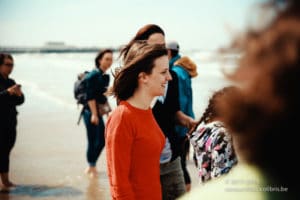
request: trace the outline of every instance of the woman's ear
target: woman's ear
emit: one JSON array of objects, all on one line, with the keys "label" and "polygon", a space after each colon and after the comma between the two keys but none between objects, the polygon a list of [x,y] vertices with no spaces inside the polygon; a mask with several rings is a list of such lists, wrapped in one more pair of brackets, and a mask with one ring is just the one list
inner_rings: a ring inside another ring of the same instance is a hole
[{"label": "woman's ear", "polygon": [[138,80],[139,80],[143,83],[147,83],[148,79],[148,77],[146,73],[144,72],[140,72],[138,76]]}]

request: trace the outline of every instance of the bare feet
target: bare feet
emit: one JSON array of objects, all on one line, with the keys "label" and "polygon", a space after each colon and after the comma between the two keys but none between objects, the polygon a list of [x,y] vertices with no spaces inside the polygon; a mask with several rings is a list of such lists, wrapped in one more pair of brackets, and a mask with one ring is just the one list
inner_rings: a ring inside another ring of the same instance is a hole
[{"label": "bare feet", "polygon": [[8,182],[4,182],[3,185],[3,186],[8,187],[13,187],[17,186],[13,183],[9,181]]},{"label": "bare feet", "polygon": [[0,191],[3,192],[9,192],[10,190],[10,188],[15,187],[16,187],[16,185],[9,181],[10,182],[7,182],[0,184]]},{"label": "bare feet", "polygon": [[9,179],[8,173],[1,173],[0,176],[1,174],[1,179],[3,188],[6,188],[15,187],[16,185],[12,183]]},{"label": "bare feet", "polygon": [[97,167],[90,167],[92,166],[88,167],[85,169],[85,173],[88,175],[89,175],[90,178],[94,178],[98,177],[98,172],[96,168]]}]

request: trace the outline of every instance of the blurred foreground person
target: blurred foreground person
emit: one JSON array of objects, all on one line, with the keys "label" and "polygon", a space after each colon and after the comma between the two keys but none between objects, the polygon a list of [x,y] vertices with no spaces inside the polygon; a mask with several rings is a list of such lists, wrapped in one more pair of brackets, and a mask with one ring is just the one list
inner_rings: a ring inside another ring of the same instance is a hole
[{"label": "blurred foreground person", "polygon": [[223,99],[219,109],[222,114],[221,119],[232,134],[234,146],[240,163],[227,175],[222,177],[216,181],[212,181],[203,187],[193,191],[182,199],[279,199],[300,199],[298,188],[300,177],[297,169],[293,169],[293,163],[289,161],[294,159],[297,154],[299,143],[297,139],[300,108],[300,12],[300,5],[298,1],[273,1],[272,5],[278,13],[274,20],[264,29],[249,32],[242,43],[241,49],[245,50],[238,67],[234,73],[229,77],[241,85],[241,89],[230,96]]}]

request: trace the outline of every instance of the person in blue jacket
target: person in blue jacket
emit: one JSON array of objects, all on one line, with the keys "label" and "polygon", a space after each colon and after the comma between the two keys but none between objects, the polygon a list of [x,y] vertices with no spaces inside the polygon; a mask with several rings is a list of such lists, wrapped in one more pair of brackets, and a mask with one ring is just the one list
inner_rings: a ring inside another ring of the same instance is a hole
[{"label": "person in blue jacket", "polygon": [[109,75],[105,74],[106,70],[110,68],[112,64],[113,58],[113,51],[109,49],[104,49],[96,56],[95,61],[96,68],[87,75],[85,79],[86,83],[87,95],[87,105],[85,105],[83,112],[83,117],[87,132],[88,145],[87,148],[87,160],[89,165],[85,171],[90,177],[97,177],[98,173],[96,167],[96,163],[100,154],[103,149],[105,144],[104,137],[104,127],[105,129],[103,118],[99,111],[99,105],[107,103],[107,99],[104,94],[106,91],[109,84]]},{"label": "person in blue jacket", "polygon": [[[174,41],[169,41],[166,45],[168,52],[170,69],[175,72],[178,78],[178,93],[180,108],[181,111],[188,116],[194,119],[195,117],[193,110],[193,100],[192,87],[192,83],[191,79],[197,76],[197,66],[190,58],[185,56],[181,57],[179,53],[179,46],[178,42]],[[183,168],[185,182],[186,186],[186,190],[189,191],[191,186],[191,179],[186,167],[186,158],[189,151],[189,142],[187,142],[186,135],[188,131],[188,128],[180,125],[176,125],[175,130],[179,136],[180,144],[180,151],[182,170]]]},{"label": "person in blue jacket", "polygon": [[6,189],[15,185],[10,181],[9,176],[9,156],[12,149],[15,143],[16,139],[17,113],[16,106],[21,105],[24,101],[24,96],[21,89],[21,85],[17,84],[13,79],[9,78],[9,76],[13,70],[14,65],[13,58],[10,54],[0,53],[0,174],[2,183],[2,187]]}]

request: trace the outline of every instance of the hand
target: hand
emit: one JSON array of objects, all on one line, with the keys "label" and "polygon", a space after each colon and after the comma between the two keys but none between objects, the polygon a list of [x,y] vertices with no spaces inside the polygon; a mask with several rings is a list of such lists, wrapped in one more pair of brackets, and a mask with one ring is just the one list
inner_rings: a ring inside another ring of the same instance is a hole
[{"label": "hand", "polygon": [[96,115],[92,114],[91,117],[91,123],[94,125],[98,125],[99,123],[99,119],[98,115]]},{"label": "hand", "polygon": [[194,132],[196,128],[199,123],[200,122],[193,119],[191,117],[189,121],[187,128],[188,127],[189,130],[188,131],[187,136],[189,136]]},{"label": "hand", "polygon": [[196,126],[198,123],[198,121],[197,121],[192,118],[191,118],[188,120],[187,127],[189,130],[193,130]]},{"label": "hand", "polygon": [[7,89],[8,93],[11,95],[18,96],[22,96],[21,86],[18,84],[16,84],[12,86]]}]

